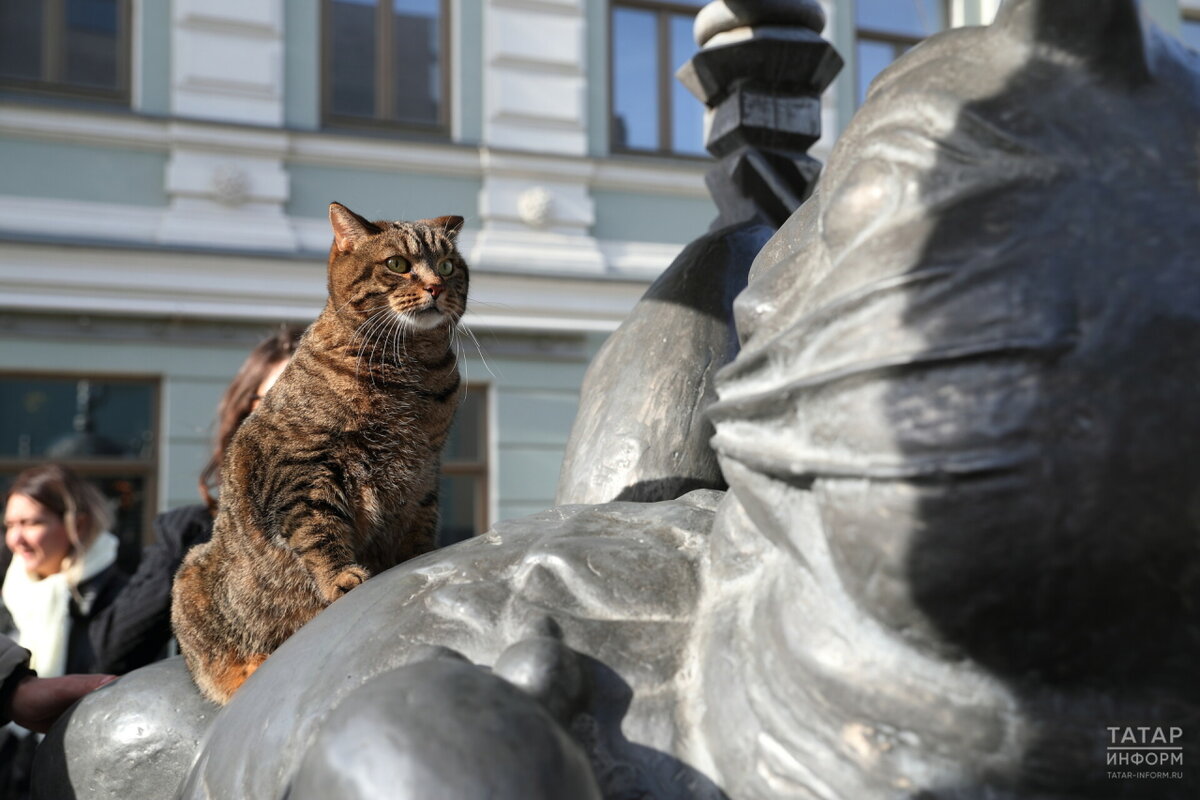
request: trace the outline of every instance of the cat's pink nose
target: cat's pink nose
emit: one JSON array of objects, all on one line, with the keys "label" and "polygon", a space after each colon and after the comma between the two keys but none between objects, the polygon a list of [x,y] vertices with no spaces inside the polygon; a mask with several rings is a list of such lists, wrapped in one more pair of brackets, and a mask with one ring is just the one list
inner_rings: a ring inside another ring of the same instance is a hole
[{"label": "cat's pink nose", "polygon": [[431,284],[426,286],[426,289],[432,297],[436,298],[444,292],[445,288],[444,284]]}]

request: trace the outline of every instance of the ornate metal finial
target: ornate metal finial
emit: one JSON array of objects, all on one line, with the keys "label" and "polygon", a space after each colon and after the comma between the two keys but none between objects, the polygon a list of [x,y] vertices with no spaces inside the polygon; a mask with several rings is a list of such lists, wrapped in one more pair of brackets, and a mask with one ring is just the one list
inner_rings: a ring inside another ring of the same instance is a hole
[{"label": "ornate metal finial", "polygon": [[677,72],[677,78],[709,108],[706,114],[707,149],[720,160],[708,173],[706,181],[720,212],[713,228],[757,219],[778,228],[811,192],[821,165],[805,152],[821,135],[820,95],[844,65],[833,46],[819,36],[826,19],[817,0],[716,0],[699,11],[694,28],[696,42],[703,48]]}]

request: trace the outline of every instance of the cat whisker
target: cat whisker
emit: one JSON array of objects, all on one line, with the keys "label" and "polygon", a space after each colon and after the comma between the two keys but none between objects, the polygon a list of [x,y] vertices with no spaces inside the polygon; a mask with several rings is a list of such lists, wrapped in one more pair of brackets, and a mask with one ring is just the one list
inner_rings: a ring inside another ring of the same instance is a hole
[{"label": "cat whisker", "polygon": [[390,307],[373,315],[359,330],[363,332],[363,342],[360,347],[356,361],[356,378],[361,368],[362,357],[365,350],[367,355],[367,370],[371,377],[372,385],[375,386],[374,369],[374,354],[379,345],[380,336],[389,329],[389,322],[395,318],[394,314],[390,313]]},{"label": "cat whisker", "polygon": [[406,317],[398,316],[396,320],[395,331],[393,335],[393,356],[399,364],[407,360],[407,336],[409,325]]},{"label": "cat whisker", "polygon": [[389,316],[387,324],[381,331],[376,344],[372,349],[371,357],[373,361],[378,350],[379,359],[378,370],[372,373],[372,381],[377,371],[381,375],[386,374],[386,368],[389,362],[396,363],[395,339],[398,335],[402,335],[404,324],[403,316],[394,314]]},{"label": "cat whisker", "polygon": [[469,302],[473,307],[482,305],[502,309],[511,309],[515,307],[510,304],[492,301],[484,301],[472,297]]},{"label": "cat whisker", "polygon": [[458,328],[465,332],[471,339],[475,345],[481,361],[486,369],[493,379],[498,379],[497,375],[491,368],[484,354],[481,346],[477,338],[470,328],[460,321],[458,324]]},{"label": "cat whisker", "polygon": [[451,331],[452,341],[452,350],[455,356],[455,364],[456,368],[461,368],[462,372],[462,379],[460,382],[459,394],[460,400],[465,397],[466,392],[470,382],[469,369],[469,362],[465,357],[465,351],[462,334],[457,330],[452,321],[449,326]]},{"label": "cat whisker", "polygon": [[359,347],[357,354],[355,366],[355,370],[356,378],[360,374],[363,350],[368,339],[368,334],[380,323],[382,316],[381,312],[370,317],[360,325],[354,332],[352,339],[362,339],[362,343]]}]

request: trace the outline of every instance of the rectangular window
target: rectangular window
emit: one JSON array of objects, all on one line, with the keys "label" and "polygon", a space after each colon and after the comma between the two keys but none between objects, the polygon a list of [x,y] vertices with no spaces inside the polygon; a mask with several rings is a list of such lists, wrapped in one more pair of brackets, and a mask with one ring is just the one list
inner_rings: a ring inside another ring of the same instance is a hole
[{"label": "rectangular window", "polygon": [[676,3],[646,2],[639,0],[621,0],[612,6],[610,45],[610,98],[611,146],[614,151],[702,156],[706,154],[703,139],[703,106],[674,77],[675,73],[697,50],[692,31],[695,15],[704,2],[684,0]]},{"label": "rectangular window", "polygon": [[1186,13],[1182,20],[1181,31],[1180,37],[1183,42],[1194,50],[1200,51],[1200,12]]},{"label": "rectangular window", "polygon": [[467,539],[488,529],[488,459],[487,388],[482,386],[467,386],[443,451],[439,497],[441,521],[437,539],[440,547]]},{"label": "rectangular window", "polygon": [[324,5],[324,116],[330,125],[411,127],[421,129],[445,129],[447,102],[447,0],[325,0]]},{"label": "rectangular window", "polygon": [[871,81],[894,60],[923,39],[947,27],[948,11],[946,0],[855,0],[857,104],[861,105],[864,101]]},{"label": "rectangular window", "polygon": [[157,379],[94,376],[0,375],[0,491],[4,491],[19,472],[28,467],[51,461],[65,464],[97,485],[109,500],[115,517],[114,532],[121,541],[120,562],[129,571],[136,567],[145,538],[149,536],[155,507],[157,464],[157,429],[159,386]]},{"label": "rectangular window", "polygon": [[129,102],[129,0],[0,0],[0,87],[11,91],[54,94],[119,102]]}]

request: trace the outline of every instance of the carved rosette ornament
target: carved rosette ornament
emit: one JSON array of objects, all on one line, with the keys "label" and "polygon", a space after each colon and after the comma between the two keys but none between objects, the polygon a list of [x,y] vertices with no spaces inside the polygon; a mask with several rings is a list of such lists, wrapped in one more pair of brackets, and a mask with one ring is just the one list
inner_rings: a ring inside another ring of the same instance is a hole
[{"label": "carved rosette ornament", "polygon": [[223,205],[234,207],[242,205],[248,201],[251,187],[251,179],[246,170],[234,164],[221,164],[214,168],[211,177],[210,182],[215,199]]},{"label": "carved rosette ornament", "polygon": [[522,221],[534,228],[544,228],[551,219],[553,207],[553,195],[542,186],[535,186],[521,192],[517,199],[517,210]]}]

